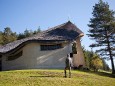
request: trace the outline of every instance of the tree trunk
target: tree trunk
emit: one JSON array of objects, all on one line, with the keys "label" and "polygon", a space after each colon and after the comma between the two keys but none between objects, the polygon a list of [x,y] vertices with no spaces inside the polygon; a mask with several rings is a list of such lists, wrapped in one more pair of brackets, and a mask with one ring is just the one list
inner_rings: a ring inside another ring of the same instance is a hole
[{"label": "tree trunk", "polygon": [[109,37],[107,32],[107,28],[106,30],[106,32],[107,44],[108,50],[110,57],[112,69],[112,74],[115,74],[114,63],[111,50],[110,45]]},{"label": "tree trunk", "polygon": [[112,74],[115,74],[114,64],[112,56],[111,58],[110,56],[112,68]]}]

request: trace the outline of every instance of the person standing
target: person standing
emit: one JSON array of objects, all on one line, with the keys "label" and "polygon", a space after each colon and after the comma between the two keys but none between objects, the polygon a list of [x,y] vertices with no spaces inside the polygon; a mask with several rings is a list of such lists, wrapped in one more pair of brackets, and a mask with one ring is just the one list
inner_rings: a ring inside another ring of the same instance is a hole
[{"label": "person standing", "polygon": [[72,57],[71,59],[70,54],[67,54],[67,57],[65,61],[65,70],[64,68],[65,77],[67,77],[66,69],[67,70],[68,68],[69,72],[69,78],[71,78],[71,68],[73,64],[72,63]]}]

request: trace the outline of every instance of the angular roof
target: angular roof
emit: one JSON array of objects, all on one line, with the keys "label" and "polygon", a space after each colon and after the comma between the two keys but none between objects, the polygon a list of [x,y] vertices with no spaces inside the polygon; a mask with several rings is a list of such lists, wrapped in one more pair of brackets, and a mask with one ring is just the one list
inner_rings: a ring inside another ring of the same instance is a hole
[{"label": "angular roof", "polygon": [[20,47],[18,46],[23,46],[28,43],[31,42],[35,41],[43,43],[43,42],[47,43],[46,42],[52,43],[50,42],[57,42],[70,41],[75,40],[77,37],[82,36],[83,36],[83,32],[79,29],[72,23],[69,21],[67,22],[62,24],[48,29],[49,30],[43,31],[42,32],[30,37],[25,38],[20,40],[17,40],[15,41],[2,46],[0,46],[0,53],[3,54],[11,51],[14,50],[14,49]]}]

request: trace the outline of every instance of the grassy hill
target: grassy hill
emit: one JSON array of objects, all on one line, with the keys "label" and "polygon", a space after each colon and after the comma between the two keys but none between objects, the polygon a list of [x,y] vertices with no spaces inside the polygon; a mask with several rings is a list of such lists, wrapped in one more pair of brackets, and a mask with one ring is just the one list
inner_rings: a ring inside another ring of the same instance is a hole
[{"label": "grassy hill", "polygon": [[99,72],[101,73],[88,72],[76,71],[77,70],[72,71],[72,78],[63,78],[64,74],[63,70],[16,70],[12,71],[6,71],[0,72],[0,86],[115,86],[115,76],[108,73],[103,73]]}]

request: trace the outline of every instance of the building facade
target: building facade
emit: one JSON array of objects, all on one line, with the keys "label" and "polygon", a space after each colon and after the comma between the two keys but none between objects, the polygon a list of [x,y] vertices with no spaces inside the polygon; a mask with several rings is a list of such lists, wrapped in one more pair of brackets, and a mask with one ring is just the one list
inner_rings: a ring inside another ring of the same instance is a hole
[{"label": "building facade", "polygon": [[73,54],[73,65],[74,67],[78,67],[80,65],[86,66],[85,65],[84,55],[81,47],[81,43],[80,40],[83,35],[83,32],[79,29],[73,24],[69,21],[65,23],[49,29],[38,34],[34,35],[34,36],[19,40],[13,42],[0,47],[0,69],[3,70],[10,70],[27,69],[52,69],[50,68],[57,69],[63,69],[65,66],[65,60],[68,54],[73,52],[72,50],[73,42],[76,42],[76,47],[77,53]]}]

